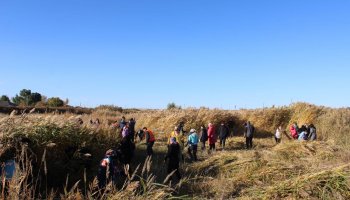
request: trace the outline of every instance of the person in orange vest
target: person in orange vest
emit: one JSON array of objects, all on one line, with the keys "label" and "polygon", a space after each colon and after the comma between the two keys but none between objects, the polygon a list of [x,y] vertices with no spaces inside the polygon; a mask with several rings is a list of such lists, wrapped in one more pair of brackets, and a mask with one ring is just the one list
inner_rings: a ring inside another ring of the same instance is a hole
[{"label": "person in orange vest", "polygon": [[147,151],[147,156],[152,156],[153,154],[153,146],[155,142],[155,137],[152,131],[147,129],[147,127],[144,127],[143,130],[146,137]]}]

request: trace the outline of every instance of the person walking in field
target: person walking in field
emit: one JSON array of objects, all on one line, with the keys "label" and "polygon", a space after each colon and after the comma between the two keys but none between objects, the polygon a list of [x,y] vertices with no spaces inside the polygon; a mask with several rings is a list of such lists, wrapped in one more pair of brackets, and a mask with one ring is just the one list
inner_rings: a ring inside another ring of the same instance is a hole
[{"label": "person walking in field", "polygon": [[148,130],[146,126],[145,128],[144,126],[143,131],[146,137],[147,152],[147,156],[152,156],[153,154],[153,146],[155,142],[155,138],[154,133],[150,130]]},{"label": "person walking in field", "polygon": [[200,141],[202,144],[201,148],[202,150],[202,151],[206,149],[206,143],[208,139],[208,136],[207,129],[203,124],[201,127],[201,136]]},{"label": "person walking in field", "polygon": [[245,125],[245,129],[244,136],[246,139],[246,148],[249,149],[253,148],[253,139],[255,131],[255,128],[254,127],[250,122],[249,120]]},{"label": "person walking in field", "polygon": [[281,141],[282,132],[282,128],[283,127],[279,126],[276,131],[275,136],[276,145],[277,143],[278,145]]},{"label": "person walking in field", "polygon": [[175,137],[171,137],[173,138],[170,138],[170,144],[169,144],[167,153],[164,160],[166,162],[168,159],[167,172],[168,174],[172,173],[176,169],[175,174],[179,180],[180,178],[181,180],[181,175],[179,169],[180,156],[181,152],[180,146]]},{"label": "person walking in field", "polygon": [[187,145],[189,146],[188,149],[188,153],[192,161],[197,161],[197,151],[199,140],[199,138],[197,134],[195,129],[191,129],[190,131],[190,135],[188,137]]},{"label": "person walking in field", "polygon": [[217,140],[216,136],[215,129],[214,125],[211,123],[209,123],[208,126],[208,132],[209,148],[210,146],[209,150],[211,151],[215,151],[215,144]]},{"label": "person walking in field", "polygon": [[220,144],[223,150],[224,150],[227,137],[229,136],[229,128],[224,124],[226,123],[222,122],[219,130],[219,134]]}]

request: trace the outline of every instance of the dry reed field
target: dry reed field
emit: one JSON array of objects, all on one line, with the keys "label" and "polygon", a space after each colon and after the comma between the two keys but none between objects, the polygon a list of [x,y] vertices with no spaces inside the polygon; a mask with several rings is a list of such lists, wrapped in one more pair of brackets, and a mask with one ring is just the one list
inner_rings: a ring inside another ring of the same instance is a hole
[{"label": "dry reed field", "polygon": [[[346,108],[336,109],[312,105],[305,103],[298,103],[288,106],[249,110],[234,110],[230,111],[204,108],[198,109],[145,110],[130,110],[118,111],[105,108],[96,109],[92,114],[79,115],[73,114],[36,114],[35,109],[30,113],[18,115],[0,115],[1,154],[5,155],[10,144],[16,150],[16,174],[9,184],[8,199],[207,199],[350,199],[350,109]],[[132,172],[117,188],[109,184],[103,193],[97,189],[96,177],[98,165],[106,150],[118,146],[120,139],[116,129],[111,126],[114,121],[118,120],[123,116],[136,119],[136,130],[146,126],[154,131],[157,139],[154,148],[155,154],[151,160],[146,160],[144,143],[136,143],[136,154],[131,166]],[[223,121],[229,124],[231,133],[225,152],[218,148],[216,152],[209,154],[205,151],[198,151],[199,162],[189,162],[187,158],[181,165],[182,180],[177,182],[169,181],[163,161],[166,150],[166,138],[175,126],[184,121],[186,131],[192,128],[199,130],[201,125],[211,122],[218,126]],[[295,122],[299,124],[312,123],[317,127],[318,141],[294,141],[289,138],[289,126]],[[243,123],[250,120],[256,128],[253,150],[244,150]],[[286,133],[282,138],[282,143],[276,145],[273,136],[278,126],[282,126]],[[89,120],[100,119],[101,125],[90,124]],[[83,124],[79,124],[79,119],[83,119]]]}]

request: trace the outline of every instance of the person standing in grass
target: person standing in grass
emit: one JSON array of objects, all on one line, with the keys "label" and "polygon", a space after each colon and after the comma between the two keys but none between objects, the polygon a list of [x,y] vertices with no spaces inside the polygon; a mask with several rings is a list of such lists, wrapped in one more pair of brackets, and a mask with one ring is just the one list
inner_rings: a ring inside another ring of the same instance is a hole
[{"label": "person standing in grass", "polygon": [[175,126],[174,131],[170,133],[168,141],[168,147],[171,143],[171,138],[176,138],[176,140],[180,147],[180,150],[179,155],[182,159],[184,162],[184,157],[182,151],[183,153],[184,145],[185,143],[183,134],[180,133],[178,127],[179,126]]},{"label": "person standing in grass", "polygon": [[201,136],[200,141],[202,144],[202,145],[201,149],[204,150],[206,149],[206,142],[208,139],[208,135],[206,127],[203,125],[201,127]]},{"label": "person standing in grass", "polygon": [[276,131],[275,135],[275,139],[276,143],[277,144],[281,142],[282,128],[283,127],[279,126]]},{"label": "person standing in grass", "polygon": [[171,137],[173,138],[170,138],[170,143],[168,147],[168,150],[164,160],[166,162],[168,159],[167,172],[169,174],[171,174],[175,169],[176,171],[174,172],[178,179],[181,179],[181,175],[179,171],[179,167],[180,157],[181,151],[179,143],[177,142],[175,137]]},{"label": "person standing in grass", "polygon": [[313,141],[317,139],[316,128],[312,123],[310,126],[310,133],[309,137],[310,141]]},{"label": "person standing in grass", "polygon": [[209,150],[211,151],[215,151],[215,144],[217,140],[216,136],[215,129],[214,125],[211,123],[209,123],[208,126],[208,134],[209,146],[210,146]]},{"label": "person standing in grass", "polygon": [[126,125],[126,121],[124,116],[123,115],[119,123],[120,132],[122,132],[125,125]]},{"label": "person standing in grass", "polygon": [[297,123],[296,122],[290,127],[290,131],[292,138],[297,139],[298,139],[298,130],[299,132],[298,128],[299,130]]},{"label": "person standing in grass", "polygon": [[135,128],[136,122],[134,118],[131,118],[129,122],[129,136],[132,142],[134,142],[135,134]]},{"label": "person standing in grass", "polygon": [[120,148],[122,155],[122,159],[121,159],[123,164],[126,165],[130,165],[132,160],[134,156],[135,148],[136,148],[134,143],[131,141],[129,137],[124,137],[121,142]]},{"label": "person standing in grass", "polygon": [[246,148],[249,149],[253,148],[253,137],[255,132],[255,128],[254,127],[250,122],[249,120],[245,125],[245,129],[244,136],[246,139]]},{"label": "person standing in grass", "polygon": [[197,150],[199,139],[195,129],[191,129],[190,131],[190,135],[188,137],[187,145],[189,145],[188,149],[188,153],[192,161],[197,161]]},{"label": "person standing in grass", "polygon": [[143,130],[146,137],[147,152],[147,156],[152,156],[153,154],[153,146],[155,142],[155,138],[154,133],[150,130],[147,129],[147,127],[144,127]]},{"label": "person standing in grass", "polygon": [[175,126],[174,131],[170,133],[168,140],[168,145],[172,143],[171,142],[170,139],[174,137],[176,138],[176,140],[179,144],[181,149],[183,149],[184,143],[185,143],[184,140],[183,133],[182,135],[178,128],[179,127]]},{"label": "person standing in grass", "polygon": [[130,134],[129,129],[129,123],[126,122],[126,123],[122,130],[122,138],[129,138],[130,135],[128,134]]},{"label": "person standing in grass", "polygon": [[219,134],[220,144],[223,150],[224,150],[227,137],[229,136],[229,128],[224,124],[226,123],[222,122],[219,130]]},{"label": "person standing in grass", "polygon": [[116,166],[113,156],[115,156],[115,151],[111,149],[106,152],[105,156],[101,161],[98,170],[98,177],[97,175],[98,185],[99,189],[104,189],[106,186],[110,181],[114,182],[115,180],[115,168]]}]

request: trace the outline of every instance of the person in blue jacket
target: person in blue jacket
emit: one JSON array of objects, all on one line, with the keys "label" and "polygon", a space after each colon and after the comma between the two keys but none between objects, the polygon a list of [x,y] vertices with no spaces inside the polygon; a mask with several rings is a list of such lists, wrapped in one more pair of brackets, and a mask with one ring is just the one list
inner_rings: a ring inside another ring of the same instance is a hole
[{"label": "person in blue jacket", "polygon": [[190,135],[188,136],[188,140],[187,145],[189,145],[188,149],[188,153],[192,161],[197,161],[197,151],[199,140],[199,138],[197,134],[195,129],[191,129],[190,131]]}]

